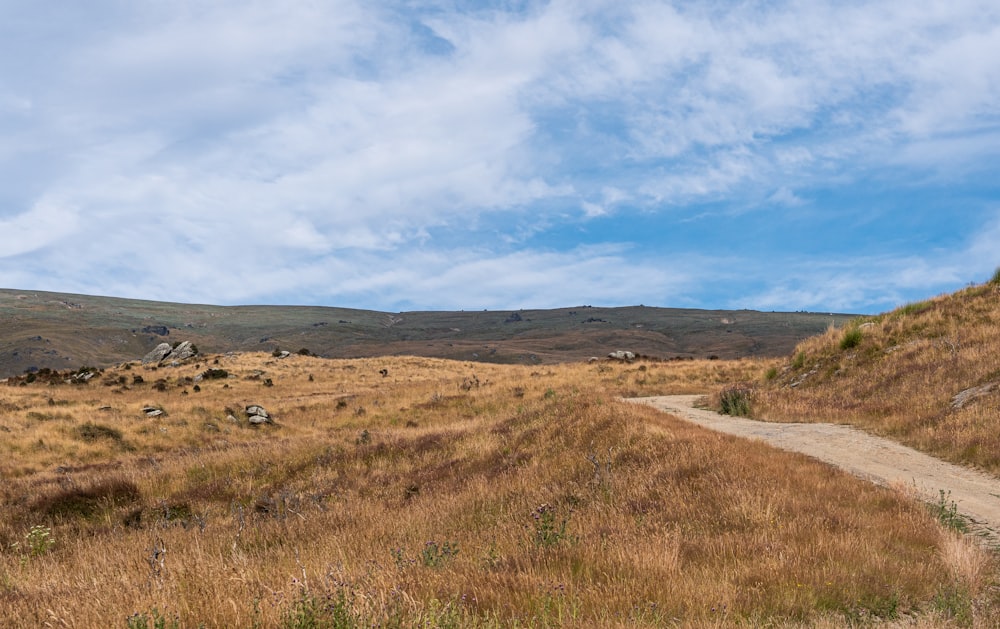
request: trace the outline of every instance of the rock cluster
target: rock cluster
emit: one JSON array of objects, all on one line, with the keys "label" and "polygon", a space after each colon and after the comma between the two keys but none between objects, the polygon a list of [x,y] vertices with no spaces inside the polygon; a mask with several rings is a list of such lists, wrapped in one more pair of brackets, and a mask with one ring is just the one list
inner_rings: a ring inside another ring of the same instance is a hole
[{"label": "rock cluster", "polygon": [[625,362],[630,362],[634,360],[636,356],[634,352],[622,350],[616,351],[608,354],[609,359],[617,360]]},{"label": "rock cluster", "polygon": [[173,364],[177,363],[197,355],[197,349],[190,341],[183,341],[174,346],[169,343],[160,343],[142,359],[142,365],[159,365],[166,362]]},{"label": "rock cluster", "polygon": [[248,422],[253,425],[269,424],[274,422],[266,410],[261,405],[248,405],[245,409],[248,418]]}]

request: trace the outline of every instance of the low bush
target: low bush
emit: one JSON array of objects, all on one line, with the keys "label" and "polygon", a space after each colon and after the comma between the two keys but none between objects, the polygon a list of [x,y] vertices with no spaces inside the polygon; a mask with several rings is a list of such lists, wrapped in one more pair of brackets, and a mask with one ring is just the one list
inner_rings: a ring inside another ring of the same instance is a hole
[{"label": "low bush", "polygon": [[720,393],[720,412],[725,415],[751,417],[752,407],[753,389],[750,385],[741,383],[724,388]]},{"label": "low bush", "polygon": [[863,337],[862,331],[859,327],[853,326],[845,330],[840,342],[840,348],[843,350],[851,349],[859,345]]}]

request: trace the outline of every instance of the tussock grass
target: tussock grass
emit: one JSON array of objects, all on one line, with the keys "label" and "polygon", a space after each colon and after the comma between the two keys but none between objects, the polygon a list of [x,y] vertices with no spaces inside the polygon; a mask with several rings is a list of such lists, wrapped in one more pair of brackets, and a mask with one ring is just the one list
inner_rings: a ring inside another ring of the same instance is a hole
[{"label": "tussock grass", "polygon": [[1000,353],[1000,285],[991,282],[915,304],[909,304],[885,314],[852,322],[846,330],[832,328],[823,335],[801,342],[790,360],[758,391],[757,408],[761,416],[775,420],[847,422],[945,459],[1000,473]]},{"label": "tussock grass", "polygon": [[[618,402],[616,396],[700,392],[750,378],[769,363],[723,361],[508,367],[414,358],[339,360],[247,354],[143,373],[143,383],[123,385],[114,369],[84,386],[34,384],[0,389],[4,483],[0,491],[0,625],[13,627],[60,626],[197,626],[525,626],[795,626],[907,617],[978,621],[997,609],[988,597],[996,569],[992,557],[968,548],[904,493],[871,485],[807,458],[713,433],[639,406]],[[252,428],[241,411],[250,403],[265,406],[276,423]],[[120,432],[121,438],[79,439],[77,429],[90,423]],[[40,422],[27,414],[50,408],[54,399],[67,418]],[[227,370],[229,377],[201,380],[195,393],[194,377],[208,368]],[[164,408],[166,415],[146,417],[145,407]]]}]

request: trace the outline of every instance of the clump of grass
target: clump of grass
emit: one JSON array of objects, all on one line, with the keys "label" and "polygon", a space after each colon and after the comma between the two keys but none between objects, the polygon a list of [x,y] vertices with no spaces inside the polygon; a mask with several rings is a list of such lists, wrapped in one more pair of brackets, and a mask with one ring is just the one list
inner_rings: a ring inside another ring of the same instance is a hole
[{"label": "clump of grass", "polygon": [[846,350],[851,349],[857,346],[861,343],[863,336],[862,329],[858,326],[854,325],[847,328],[842,335],[840,343],[840,350]]},{"label": "clump of grass", "polygon": [[1000,285],[1000,267],[997,267],[993,274],[987,284],[994,285]]},{"label": "clump of grass", "polygon": [[806,353],[803,351],[798,351],[795,355],[792,361],[792,365],[793,369],[800,369],[804,366],[806,357]]},{"label": "clump of grass", "polygon": [[916,315],[930,310],[933,306],[933,302],[926,300],[925,301],[913,302],[906,304],[897,310],[897,313],[901,315]]}]

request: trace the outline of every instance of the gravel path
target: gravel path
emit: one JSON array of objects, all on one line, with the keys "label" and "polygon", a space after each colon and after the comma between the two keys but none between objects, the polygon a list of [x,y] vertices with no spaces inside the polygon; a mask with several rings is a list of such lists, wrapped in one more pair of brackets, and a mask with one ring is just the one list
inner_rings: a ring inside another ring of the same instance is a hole
[{"label": "gravel path", "polygon": [[703,395],[676,395],[628,399],[629,402],[645,404],[713,430],[741,437],[762,440],[781,449],[803,453],[843,469],[857,476],[882,485],[899,484],[912,486],[922,498],[933,504],[940,503],[942,490],[946,492],[947,505],[954,501],[959,512],[972,522],[974,529],[990,539],[993,544],[1000,543],[1000,480],[981,472],[942,461],[889,440],[868,434],[848,426],[816,423],[771,423],[723,415],[693,406]]}]

